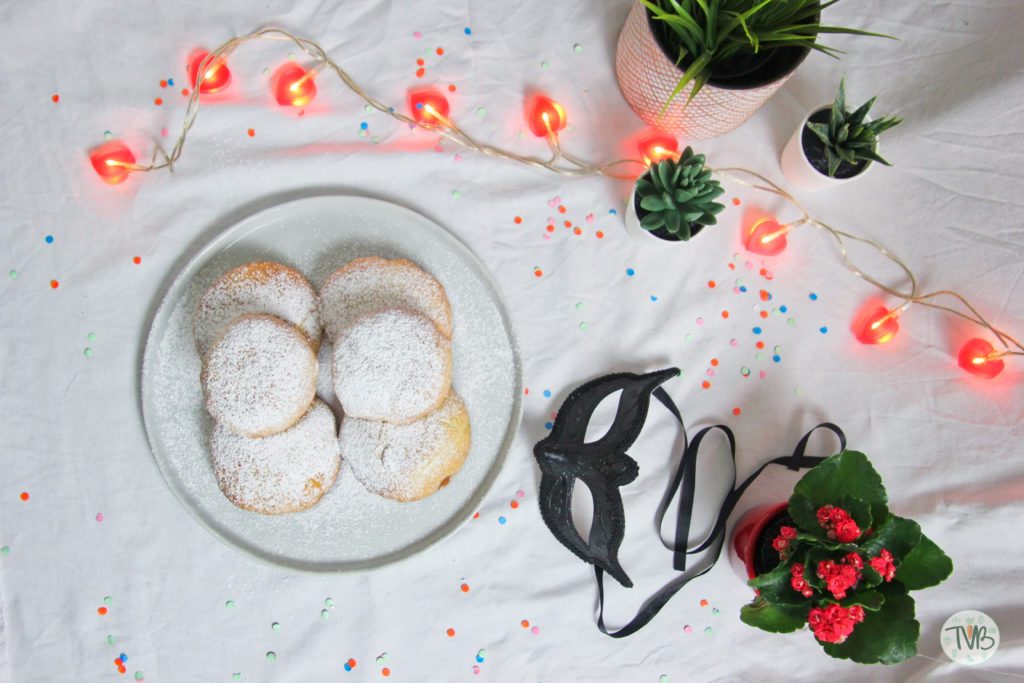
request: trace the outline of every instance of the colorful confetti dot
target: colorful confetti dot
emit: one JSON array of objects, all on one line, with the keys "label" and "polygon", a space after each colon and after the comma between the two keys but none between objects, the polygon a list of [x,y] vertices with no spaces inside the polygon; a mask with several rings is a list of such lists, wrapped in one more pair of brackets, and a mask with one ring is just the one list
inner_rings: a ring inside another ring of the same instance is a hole
[{"label": "colorful confetti dot", "polygon": [[10,550],[9,546],[4,546],[0,547],[0,556],[5,556],[9,555],[10,551]]},{"label": "colorful confetti dot", "polygon": [[57,103],[59,102],[60,98],[59,94],[54,93],[51,97],[51,99],[53,103]]},{"label": "colorful confetti dot", "polygon": [[142,263],[141,262],[142,260],[140,256],[134,256],[132,260],[133,263],[137,265]]},{"label": "colorful confetti dot", "polygon": [[553,427],[553,422],[549,422],[551,421],[545,423],[545,427],[547,430],[551,430]]},{"label": "colorful confetti dot", "polygon": [[516,496],[519,498],[524,498],[526,494],[524,490],[521,489],[516,492]]},{"label": "colorful confetti dot", "polygon": [[777,354],[776,354],[772,356],[772,360],[777,363],[779,363],[781,360],[781,356]]},{"label": "colorful confetti dot", "polygon": [[446,631],[447,636],[450,637],[454,637],[456,633],[456,632],[454,628],[448,628]]},{"label": "colorful confetti dot", "polygon": [[703,389],[708,389],[711,387],[711,383],[709,381],[705,380],[704,382],[703,380],[702,385],[701,385]]},{"label": "colorful confetti dot", "polygon": [[163,99],[159,97],[158,97],[154,99],[154,104],[157,106],[161,106],[163,103]]},{"label": "colorful confetti dot", "polygon": [[322,609],[320,615],[322,619],[327,619],[329,616],[329,611],[326,609]]},{"label": "colorful confetti dot", "polygon": [[50,283],[50,287],[53,289],[57,289],[59,286],[59,281],[57,280],[51,280]]},{"label": "colorful confetti dot", "polygon": [[436,53],[439,57],[440,56],[444,54],[444,52],[443,48],[439,47],[436,49]]},{"label": "colorful confetti dot", "polygon": [[268,651],[266,654],[266,659],[271,662],[272,662],[276,661],[277,657],[276,653],[272,651]]},{"label": "colorful confetti dot", "polygon": [[510,506],[512,509],[516,509],[520,506],[519,505],[518,501],[514,500],[510,501]]},{"label": "colorful confetti dot", "polygon": [[546,61],[542,61],[540,65],[543,70],[547,70],[550,66],[548,62]]},{"label": "colorful confetti dot", "polygon": [[8,274],[9,278],[14,279],[18,278],[18,271],[15,269],[11,269]]},{"label": "colorful confetti dot", "polygon": [[720,614],[720,610],[716,607],[714,608],[712,608],[712,614],[718,616],[716,615]]},{"label": "colorful confetti dot", "polygon": [[464,593],[468,593],[470,590],[470,586],[466,583],[462,583],[460,587],[460,590]]},{"label": "colorful confetti dot", "polygon": [[227,600],[225,604],[225,607],[230,608],[234,608],[236,603],[232,600]]},{"label": "colorful confetti dot", "polygon": [[595,232],[595,236],[599,239],[603,239],[604,237],[604,232],[599,230]]},{"label": "colorful confetti dot", "polygon": [[460,198],[461,196],[461,192],[457,189],[452,191],[452,197],[456,199]]},{"label": "colorful confetti dot", "polygon": [[108,609],[102,606],[97,609],[97,613],[102,616],[102,615],[106,615],[108,613]]},{"label": "colorful confetti dot", "polygon": [[574,44],[573,46],[573,50],[575,54],[581,54],[583,50],[583,49],[582,45],[578,44]]},{"label": "colorful confetti dot", "polygon": [[739,416],[741,413],[741,408],[737,407],[733,407],[732,414],[735,416]]},{"label": "colorful confetti dot", "polygon": [[712,635],[713,631],[712,627],[709,626],[704,629],[704,634],[708,636]]},{"label": "colorful confetti dot", "polygon": [[755,335],[759,335],[763,332],[761,327],[754,327],[753,326],[752,331]]},{"label": "colorful confetti dot", "polygon": [[698,604],[702,607],[707,607],[709,603],[707,599],[701,599]]},{"label": "colorful confetti dot", "polygon": [[232,674],[232,679],[235,680],[240,680],[241,678],[241,674],[240,672],[236,672]]},{"label": "colorful confetti dot", "polygon": [[44,237],[44,241],[48,244],[52,244],[54,241],[54,237],[51,235],[47,235]]},{"label": "colorful confetti dot", "polygon": [[499,524],[502,525],[506,524],[507,520],[504,516],[499,516],[498,519]]},{"label": "colorful confetti dot", "polygon": [[104,517],[103,513],[97,513],[95,516],[95,521],[99,523],[103,521]]},{"label": "colorful confetti dot", "polygon": [[280,631],[281,629],[281,624],[277,622],[273,622],[271,625],[272,630],[275,631]]},{"label": "colorful confetti dot", "polygon": [[632,278],[635,274],[635,270],[632,268],[627,268],[626,271],[626,275]]},{"label": "colorful confetti dot", "polygon": [[330,607],[328,608],[333,607],[335,603],[334,602],[332,598],[328,597],[329,598],[326,598],[324,602],[325,606]]},{"label": "colorful confetti dot", "polygon": [[143,681],[144,680],[143,673],[140,671],[136,671],[134,675],[135,680],[139,681]]},{"label": "colorful confetti dot", "polygon": [[391,670],[387,667],[383,667],[381,671],[381,675],[385,677],[386,677],[390,676]]},{"label": "colorful confetti dot", "polygon": [[470,35],[473,33],[472,32],[470,27],[466,27],[465,29],[464,27],[464,34],[466,35]]},{"label": "colorful confetti dot", "polygon": [[660,674],[659,679],[658,678],[659,683],[668,683],[669,679],[668,675],[663,674],[661,676]]},{"label": "colorful confetti dot", "polygon": [[539,268],[535,268],[534,271],[534,275],[539,278],[543,275],[543,271]]},{"label": "colorful confetti dot", "polygon": [[533,626],[531,629],[531,633],[535,635],[539,634],[539,630],[540,630],[538,626]]},{"label": "colorful confetti dot", "polygon": [[523,619],[520,623],[522,628],[527,628],[530,626],[530,622],[526,619]]},{"label": "colorful confetti dot", "polygon": [[811,301],[815,301],[818,299],[818,295],[817,294],[812,292],[812,293],[809,294],[809,298]]},{"label": "colorful confetti dot", "polygon": [[732,198],[732,203],[734,206],[738,206],[742,203],[741,202],[740,198],[736,197]]}]

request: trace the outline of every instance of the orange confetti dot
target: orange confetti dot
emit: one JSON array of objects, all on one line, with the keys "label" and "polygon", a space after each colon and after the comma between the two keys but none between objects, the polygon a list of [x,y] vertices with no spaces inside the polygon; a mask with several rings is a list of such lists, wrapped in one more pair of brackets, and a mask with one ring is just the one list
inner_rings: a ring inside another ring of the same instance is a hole
[{"label": "orange confetti dot", "polygon": [[567,210],[565,206],[563,205],[559,205],[558,209],[559,213],[563,213],[562,214],[566,213]]},{"label": "orange confetti dot", "polygon": [[425,63],[423,59],[422,58],[418,58],[415,63],[419,66],[423,66]]},{"label": "orange confetti dot", "polygon": [[759,349],[763,349],[764,347],[765,346],[763,341],[757,341],[756,344],[756,348]]},{"label": "orange confetti dot", "polygon": [[546,226],[546,230],[549,232],[553,232],[555,229],[554,225],[549,224],[549,225]]},{"label": "orange confetti dot", "polygon": [[140,256],[134,256],[132,260],[135,265],[141,264],[141,260],[142,260]]},{"label": "orange confetti dot", "polygon": [[181,94],[186,97],[189,96],[190,92],[188,88],[184,88],[181,90]]},{"label": "orange confetti dot", "polygon": [[124,665],[119,665],[121,666],[118,666],[118,672],[122,674],[125,674],[126,672],[126,667],[122,666]]},{"label": "orange confetti dot", "polygon": [[163,102],[162,98],[158,97],[154,99],[154,105],[159,106],[163,104]]},{"label": "orange confetti dot", "polygon": [[475,512],[473,516],[473,519],[478,519],[479,517],[479,512]]},{"label": "orange confetti dot", "polygon": [[449,84],[448,87],[449,92],[455,92],[456,90],[456,85],[452,84]]},{"label": "orange confetti dot", "polygon": [[738,206],[741,204],[741,200],[737,197],[732,198],[732,203],[734,206]]},{"label": "orange confetti dot", "polygon": [[56,280],[51,280],[50,283],[51,288],[56,289],[59,287],[59,282]]},{"label": "orange confetti dot", "polygon": [[565,228],[568,228],[572,227],[572,222],[568,220],[564,220],[563,224]]},{"label": "orange confetti dot", "polygon": [[381,671],[381,675],[385,677],[391,676],[390,675],[391,671],[388,667],[384,667]]},{"label": "orange confetti dot", "polygon": [[712,367],[716,367],[720,364],[717,358],[712,358],[710,362],[712,366]]},{"label": "orange confetti dot", "polygon": [[529,620],[523,619],[520,623],[523,628],[528,628],[530,624]]},{"label": "orange confetti dot", "polygon": [[514,217],[514,223],[519,224],[523,223],[522,222],[522,217],[517,215],[517,216]]},{"label": "orange confetti dot", "polygon": [[249,128],[247,131],[248,136],[250,137],[254,137],[255,135],[255,131],[253,128]]},{"label": "orange confetti dot", "polygon": [[416,74],[415,72],[416,77],[421,78],[425,75],[425,69],[421,67],[417,69]]},{"label": "orange confetti dot", "polygon": [[160,87],[162,88],[166,88],[168,84],[166,80],[161,80],[159,83]]},{"label": "orange confetti dot", "polygon": [[762,311],[760,312],[760,316],[762,319],[766,319],[768,316],[768,312],[766,311]]},{"label": "orange confetti dot", "polygon": [[599,239],[603,239],[604,235],[603,231],[597,231],[596,233],[596,237]]},{"label": "orange confetti dot", "polygon": [[528,388],[524,388],[524,393],[525,395],[529,395],[529,390]]},{"label": "orange confetti dot", "polygon": [[436,50],[436,54],[439,55],[439,56],[444,54],[444,52],[443,48],[439,47]]},{"label": "orange confetti dot", "polygon": [[730,270],[735,270],[735,266],[736,267],[734,263],[729,263],[728,266]]},{"label": "orange confetti dot", "polygon": [[354,658],[350,658],[347,662],[347,664],[354,669],[357,663],[355,659]]},{"label": "orange confetti dot", "polygon": [[450,637],[454,637],[456,632],[455,633],[455,629],[451,628],[448,628],[446,632],[447,636]]},{"label": "orange confetti dot", "polygon": [[519,505],[518,501],[514,500],[513,499],[510,503],[510,507],[513,509],[518,509]]},{"label": "orange confetti dot", "polygon": [[732,411],[733,415],[737,416],[741,414],[741,409],[738,407],[734,407]]},{"label": "orange confetti dot", "polygon": [[706,380],[702,382],[702,388],[707,389],[709,389],[711,385],[709,381]]},{"label": "orange confetti dot", "polygon": [[759,270],[759,274],[763,276],[766,275],[767,271],[764,267]]},{"label": "orange confetti dot", "polygon": [[97,609],[98,614],[101,615],[106,615],[108,612],[107,608],[103,606],[102,606]]},{"label": "orange confetti dot", "polygon": [[534,274],[536,277],[540,277],[543,275],[543,271],[542,270],[538,268],[539,269],[535,269]]},{"label": "orange confetti dot", "polygon": [[[759,293],[760,298],[763,302],[769,300],[770,296],[769,292],[766,292],[768,291],[762,289]],[[762,269],[762,273],[763,275],[763,271]]]},{"label": "orange confetti dot", "polygon": [[460,588],[462,592],[466,593],[470,591],[470,587],[468,584],[464,583],[462,584],[461,584]]},{"label": "orange confetti dot", "polygon": [[30,497],[29,493],[27,492],[22,492],[20,495],[20,499],[23,501],[28,501]]},{"label": "orange confetti dot", "polygon": [[60,98],[59,94],[53,94],[51,99],[54,103],[58,103]]},{"label": "orange confetti dot", "polygon": [[713,280],[709,280],[707,284],[708,287],[711,288],[715,288],[716,286],[716,282]]},{"label": "orange confetti dot", "polygon": [[582,231],[579,227],[575,227],[577,228],[574,228],[574,234],[579,235],[583,232]]},{"label": "orange confetti dot", "polygon": [[709,604],[707,600],[705,599],[701,599],[699,604],[700,604],[701,607],[705,607]]},{"label": "orange confetti dot", "polygon": [[725,310],[724,309],[721,313],[721,317],[725,319],[729,318],[729,311]]}]

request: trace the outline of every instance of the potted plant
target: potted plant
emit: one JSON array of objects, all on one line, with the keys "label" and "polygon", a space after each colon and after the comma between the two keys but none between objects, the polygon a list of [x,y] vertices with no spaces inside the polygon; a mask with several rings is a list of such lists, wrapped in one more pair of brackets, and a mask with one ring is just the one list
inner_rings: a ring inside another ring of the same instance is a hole
[{"label": "potted plant", "polygon": [[639,242],[650,245],[679,245],[685,243],[702,231],[705,226],[714,225],[725,206],[714,200],[725,192],[719,182],[711,178],[711,171],[704,166],[705,157],[687,147],[677,159],[669,157],[653,164],[636,182],[626,212],[625,219],[627,230]]},{"label": "potted plant", "polygon": [[890,116],[871,121],[867,114],[877,98],[872,98],[851,113],[845,106],[845,78],[840,83],[834,103],[817,108],[805,118],[785,147],[781,159],[782,170],[788,181],[801,190],[812,191],[834,186],[861,176],[867,171],[873,160],[888,166],[892,165],[878,154],[878,138],[881,133],[901,123],[902,119]]},{"label": "potted plant", "polygon": [[756,509],[739,522],[733,540],[733,548],[746,565],[757,597],[741,610],[741,621],[773,633],[795,632],[807,624],[828,655],[861,663],[896,664],[915,655],[920,625],[914,618],[914,601],[908,592],[937,585],[952,573],[952,561],[923,533],[917,523],[890,513],[882,480],[863,453],[846,451],[822,461],[798,482],[788,503]]},{"label": "potted plant", "polygon": [[879,36],[865,31],[819,24],[820,10],[839,1],[799,0],[635,0],[620,36],[616,54],[616,76],[625,98],[637,114],[649,124],[673,133],[684,133],[691,139],[706,139],[732,130],[748,119],[783,84],[812,49],[837,57],[837,51],[818,42],[818,33],[842,33]]}]

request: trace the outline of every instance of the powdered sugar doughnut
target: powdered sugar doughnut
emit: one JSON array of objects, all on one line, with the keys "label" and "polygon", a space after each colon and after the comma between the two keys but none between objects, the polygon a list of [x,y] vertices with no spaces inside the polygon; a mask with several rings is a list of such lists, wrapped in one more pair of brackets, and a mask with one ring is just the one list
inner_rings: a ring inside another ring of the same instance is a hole
[{"label": "powdered sugar doughnut", "polygon": [[228,326],[223,335],[215,342],[204,360],[201,379],[206,397],[206,407],[215,420],[234,433],[249,437],[263,437],[286,430],[299,420],[314,400],[319,363],[305,336],[298,328],[271,315],[244,315]]},{"label": "powdered sugar doughnut", "polygon": [[460,470],[469,452],[471,436],[469,416],[461,399],[452,391],[440,409],[418,421],[407,425],[396,425],[347,417],[343,419],[339,437],[342,454],[350,464],[355,475],[367,490],[384,497],[403,502],[415,501],[430,495],[449,482],[449,478]]},{"label": "powdered sugar doughnut", "polygon": [[265,313],[273,315],[300,328],[307,337],[314,350],[318,349],[321,336],[319,317],[319,302],[316,292],[301,273],[279,263],[265,261],[249,263],[235,268],[223,274],[202,295],[194,312],[193,326],[197,349],[202,358],[213,343],[233,320],[244,314]]},{"label": "powdered sugar doughnut", "polygon": [[334,484],[340,465],[340,449],[335,433],[335,421],[333,413],[327,405],[318,400],[299,422],[285,432],[259,439],[250,439],[233,433],[222,425],[216,425],[211,436],[210,449],[214,473],[221,491],[236,507],[264,514],[278,514],[299,511],[313,506]]},{"label": "powdered sugar doughnut", "polygon": [[375,256],[355,259],[329,276],[321,289],[321,317],[329,338],[333,340],[352,322],[369,313],[388,308],[402,308],[418,312],[432,320],[443,335],[450,340],[452,333],[452,316],[449,302],[443,286],[433,277],[408,260],[402,259],[388,260]]},{"label": "powdered sugar doughnut", "polygon": [[333,352],[333,376],[335,392],[346,414],[358,418],[402,424],[413,422],[438,408],[449,392],[451,367],[451,344],[427,317],[412,311],[396,309],[386,309],[360,318],[344,329],[335,340]]}]

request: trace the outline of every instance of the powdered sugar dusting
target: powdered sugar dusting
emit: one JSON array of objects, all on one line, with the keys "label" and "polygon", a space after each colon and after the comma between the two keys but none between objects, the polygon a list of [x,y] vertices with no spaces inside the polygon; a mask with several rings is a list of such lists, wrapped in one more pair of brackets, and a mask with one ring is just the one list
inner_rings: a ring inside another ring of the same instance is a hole
[{"label": "powdered sugar dusting", "polygon": [[230,323],[243,314],[268,313],[299,327],[316,349],[322,335],[319,319],[319,301],[316,293],[303,275],[296,270],[275,262],[256,261],[231,269],[218,278],[202,296],[196,307],[193,325],[197,348],[202,357]]},{"label": "powdered sugar dusting", "polygon": [[334,351],[334,388],[345,414],[359,418],[404,424],[416,420],[439,407],[450,389],[451,344],[425,316],[410,311],[391,309],[370,314],[354,322],[336,337]]},{"label": "powdered sugar dusting", "polygon": [[321,315],[328,337],[333,340],[353,321],[370,313],[388,308],[401,308],[419,312],[432,320],[443,335],[450,339],[452,335],[452,316],[449,301],[441,284],[433,277],[408,260],[403,259],[389,260],[377,257],[356,259],[330,275],[321,289]]},{"label": "powdered sugar dusting", "polygon": [[396,425],[347,417],[343,419],[339,437],[342,451],[356,476],[367,489],[380,495],[399,500],[414,500],[436,491],[443,481],[457,472],[461,466],[470,445],[469,420],[463,402],[452,392],[441,408],[423,419],[408,425]]},{"label": "powdered sugar dusting", "polygon": [[229,325],[222,337],[214,343],[204,362],[202,381],[206,394],[206,406],[213,418],[237,434],[252,437],[267,436],[291,427],[306,411],[314,399],[318,369],[317,360],[304,335],[293,326],[269,315],[246,315]]},{"label": "powdered sugar dusting", "polygon": [[329,407],[318,400],[303,418],[293,427],[279,434],[259,439],[252,439],[236,435],[220,425],[215,426],[210,441],[210,451],[215,475],[223,494],[239,507],[266,514],[276,514],[298,511],[316,503],[334,483],[340,464],[339,446],[335,434],[335,418]]}]

